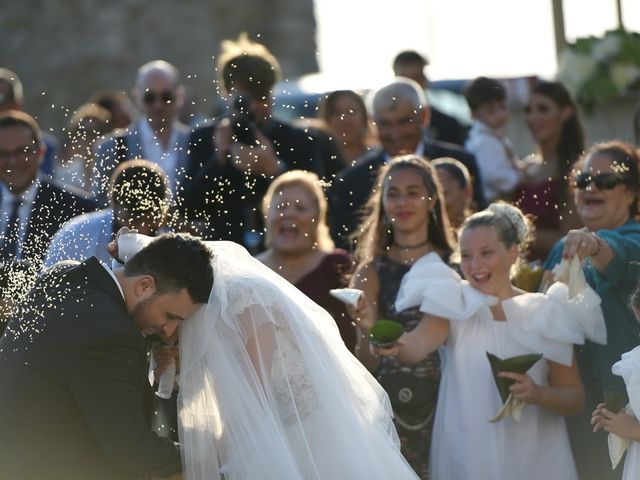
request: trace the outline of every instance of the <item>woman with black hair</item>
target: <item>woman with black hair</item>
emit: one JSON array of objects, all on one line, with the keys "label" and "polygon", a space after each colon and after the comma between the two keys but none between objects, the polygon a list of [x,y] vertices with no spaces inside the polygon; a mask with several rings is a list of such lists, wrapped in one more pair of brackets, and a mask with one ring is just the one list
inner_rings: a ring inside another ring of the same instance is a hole
[{"label": "woman with black hair", "polygon": [[578,221],[569,202],[569,185],[571,166],[578,160],[584,149],[584,133],[577,113],[577,109],[567,89],[559,82],[540,81],[533,87],[526,113],[526,123],[536,144],[536,153],[527,159],[527,164],[524,183],[515,193],[516,203],[524,213],[533,215],[536,232],[535,241],[531,247],[530,258],[543,260],[552,247],[568,229],[577,227]]}]

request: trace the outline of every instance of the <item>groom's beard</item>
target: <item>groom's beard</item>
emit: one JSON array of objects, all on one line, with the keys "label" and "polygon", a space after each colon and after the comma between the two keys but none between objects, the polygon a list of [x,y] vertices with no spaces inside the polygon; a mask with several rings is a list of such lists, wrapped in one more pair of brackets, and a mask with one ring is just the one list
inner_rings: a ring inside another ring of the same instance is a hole
[{"label": "groom's beard", "polygon": [[134,324],[139,330],[144,337],[160,333],[162,328],[149,323],[151,322],[146,318],[149,314],[150,306],[154,300],[155,294],[150,297],[139,302],[134,308],[130,315]]}]

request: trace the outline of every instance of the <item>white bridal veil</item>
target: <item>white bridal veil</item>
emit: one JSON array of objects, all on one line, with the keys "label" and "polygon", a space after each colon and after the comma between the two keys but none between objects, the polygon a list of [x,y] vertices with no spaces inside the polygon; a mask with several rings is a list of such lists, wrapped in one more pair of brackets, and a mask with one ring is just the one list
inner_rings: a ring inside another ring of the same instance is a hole
[{"label": "white bridal veil", "polygon": [[417,478],[400,453],[387,395],[370,374],[345,347],[332,317],[293,286],[249,255],[245,249],[231,242],[208,242],[213,251],[214,284],[208,304],[194,317],[182,323],[180,334],[180,388],[178,404],[185,477],[190,480],[270,480],[413,479]]}]

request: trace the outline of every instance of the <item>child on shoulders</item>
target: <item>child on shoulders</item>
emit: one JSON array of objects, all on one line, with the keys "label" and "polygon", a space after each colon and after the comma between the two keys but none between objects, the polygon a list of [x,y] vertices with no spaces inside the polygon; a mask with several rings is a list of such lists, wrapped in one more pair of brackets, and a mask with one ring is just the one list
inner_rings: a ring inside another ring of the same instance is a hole
[{"label": "child on shoulders", "polygon": [[475,155],[482,181],[483,191],[488,202],[503,198],[508,198],[522,180],[522,169],[509,140],[506,136],[505,130],[509,116],[506,104],[506,90],[500,82],[486,77],[478,77],[472,81],[465,90],[465,97],[470,108],[474,120],[464,147]]}]

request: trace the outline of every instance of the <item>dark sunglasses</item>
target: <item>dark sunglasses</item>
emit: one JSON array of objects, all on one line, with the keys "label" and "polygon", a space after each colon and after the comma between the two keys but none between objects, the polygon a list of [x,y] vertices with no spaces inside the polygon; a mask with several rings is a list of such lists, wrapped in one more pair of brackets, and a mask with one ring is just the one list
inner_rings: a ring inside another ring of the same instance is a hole
[{"label": "dark sunglasses", "polygon": [[612,190],[620,184],[625,183],[625,179],[619,175],[614,173],[601,173],[596,175],[592,175],[587,172],[582,172],[575,177],[574,182],[575,187],[579,189],[586,189],[591,182],[600,190]]},{"label": "dark sunglasses", "polygon": [[173,93],[169,91],[165,91],[158,93],[151,91],[146,91],[144,94],[142,99],[144,104],[150,105],[154,103],[158,98],[163,104],[172,103],[175,101],[175,97]]}]

